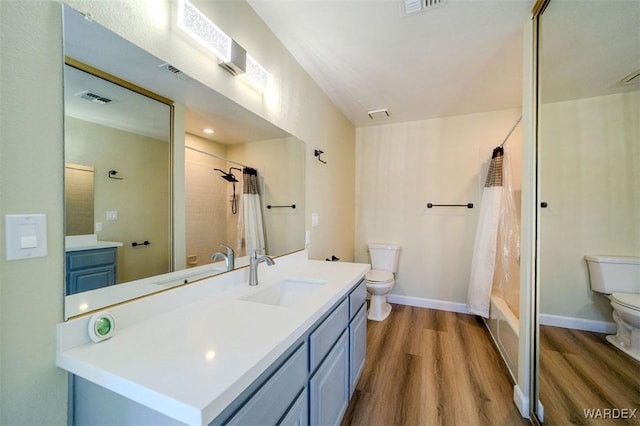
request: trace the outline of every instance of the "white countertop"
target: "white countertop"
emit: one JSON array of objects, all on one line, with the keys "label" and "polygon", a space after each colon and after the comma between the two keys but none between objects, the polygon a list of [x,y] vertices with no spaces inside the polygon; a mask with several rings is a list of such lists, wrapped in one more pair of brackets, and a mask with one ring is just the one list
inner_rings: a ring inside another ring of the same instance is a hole
[{"label": "white countertop", "polygon": [[[261,264],[259,270],[260,284],[256,287],[247,287],[248,268],[235,271],[109,309],[118,326],[113,338],[96,344],[90,342],[86,330],[90,315],[57,325],[57,366],[184,423],[197,425],[208,424],[332,306],[371,269],[367,264],[307,260],[306,250],[278,259],[277,264],[271,267]],[[326,282],[312,293],[292,306],[273,306],[238,299],[274,284],[283,279],[312,279]]]},{"label": "white countertop", "polygon": [[65,251],[67,252],[98,249],[119,247],[123,246],[123,242],[102,241],[97,239],[97,234],[89,234],[87,235],[65,236]]}]

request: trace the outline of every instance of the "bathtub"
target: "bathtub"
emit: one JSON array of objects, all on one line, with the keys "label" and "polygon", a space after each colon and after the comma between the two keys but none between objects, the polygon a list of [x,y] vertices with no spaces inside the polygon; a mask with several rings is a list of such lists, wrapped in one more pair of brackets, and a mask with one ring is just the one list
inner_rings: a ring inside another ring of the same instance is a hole
[{"label": "bathtub", "polygon": [[518,361],[518,350],[519,320],[513,313],[504,299],[498,294],[491,295],[490,314],[490,318],[484,320],[497,348],[501,354],[508,368],[514,382],[517,383]]}]

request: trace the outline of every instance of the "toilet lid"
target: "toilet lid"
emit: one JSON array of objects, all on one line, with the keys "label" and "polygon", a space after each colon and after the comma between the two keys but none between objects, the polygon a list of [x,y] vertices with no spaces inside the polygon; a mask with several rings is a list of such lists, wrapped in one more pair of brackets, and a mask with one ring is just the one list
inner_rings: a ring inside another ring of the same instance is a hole
[{"label": "toilet lid", "polygon": [[366,280],[370,282],[388,282],[394,279],[393,274],[393,273],[389,271],[374,270],[370,270],[366,275]]},{"label": "toilet lid", "polygon": [[632,293],[613,293],[611,296],[611,300],[630,309],[640,310],[640,294]]}]

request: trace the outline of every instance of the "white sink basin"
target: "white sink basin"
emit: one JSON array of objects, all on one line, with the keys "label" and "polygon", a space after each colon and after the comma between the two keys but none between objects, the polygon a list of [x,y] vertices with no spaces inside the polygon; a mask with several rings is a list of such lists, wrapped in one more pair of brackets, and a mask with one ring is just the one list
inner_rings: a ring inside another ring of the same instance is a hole
[{"label": "white sink basin", "polygon": [[268,286],[240,299],[246,301],[277,306],[291,306],[308,297],[316,290],[326,283],[322,280],[300,279],[285,279],[272,285]]}]

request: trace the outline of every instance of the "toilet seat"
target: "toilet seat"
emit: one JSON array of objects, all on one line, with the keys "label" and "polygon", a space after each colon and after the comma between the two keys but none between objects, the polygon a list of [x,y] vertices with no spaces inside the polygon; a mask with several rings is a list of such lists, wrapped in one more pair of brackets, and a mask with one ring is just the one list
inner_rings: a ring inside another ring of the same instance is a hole
[{"label": "toilet seat", "polygon": [[376,270],[371,270],[366,274],[365,278],[367,282],[375,285],[388,283],[394,280],[394,276],[392,272],[388,271]]},{"label": "toilet seat", "polygon": [[610,298],[611,302],[614,302],[629,309],[640,312],[640,294],[632,293],[613,293]]}]

